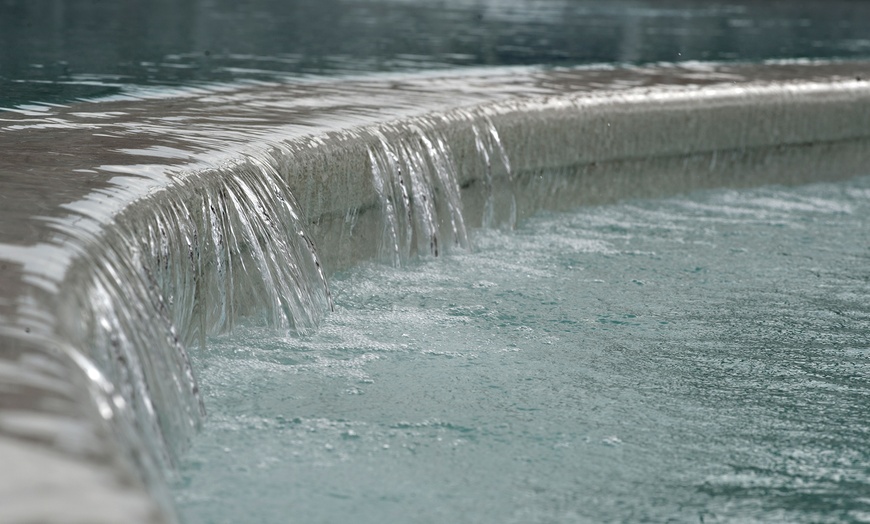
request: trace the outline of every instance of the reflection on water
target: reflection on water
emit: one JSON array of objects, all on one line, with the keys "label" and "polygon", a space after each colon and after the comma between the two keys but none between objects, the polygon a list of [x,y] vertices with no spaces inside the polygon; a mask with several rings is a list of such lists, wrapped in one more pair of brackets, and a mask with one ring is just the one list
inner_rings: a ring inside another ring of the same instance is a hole
[{"label": "reflection on water", "polygon": [[641,62],[695,60],[749,60],[803,57],[861,57],[870,55],[870,4],[842,0],[781,2],[695,2],[684,0],[619,0],[604,2],[588,0],[499,0],[420,2],[405,0],[323,0],[318,2],[271,0],[205,0],[105,2],[30,0],[8,0],[0,4],[0,106],[32,100],[51,101],[106,94],[125,84],[188,84],[193,82],[272,78],[287,74],[337,74],[350,72],[412,70],[453,66],[538,64],[569,65],[597,62]]}]

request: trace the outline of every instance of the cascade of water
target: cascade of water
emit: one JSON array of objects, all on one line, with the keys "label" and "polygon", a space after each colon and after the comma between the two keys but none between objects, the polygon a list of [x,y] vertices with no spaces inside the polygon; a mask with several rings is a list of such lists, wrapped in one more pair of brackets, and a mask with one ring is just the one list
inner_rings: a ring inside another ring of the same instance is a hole
[{"label": "cascade of water", "polygon": [[[249,157],[213,171],[183,177],[169,190],[152,195],[121,216],[103,243],[108,249],[85,253],[75,274],[81,281],[69,287],[75,291],[62,308],[62,332],[76,347],[89,348],[89,356],[116,386],[130,408],[124,412],[158,461],[170,469],[205,413],[186,349],[209,335],[227,331],[239,317],[257,316],[276,328],[304,332],[314,326],[332,302],[313,242],[299,217],[297,204],[270,161]],[[221,184],[197,183],[202,177],[220,177]]]},{"label": "cascade of water", "polygon": [[[60,333],[76,347],[89,348],[89,355],[117,387],[129,406],[133,423],[160,463],[171,467],[204,413],[186,348],[210,335],[229,330],[238,318],[259,316],[272,327],[305,333],[331,306],[328,285],[308,226],[339,211],[339,221],[356,223],[361,212],[373,211],[380,228],[377,251],[395,265],[413,256],[437,256],[452,246],[468,247],[468,224],[513,227],[519,214],[521,186],[537,175],[529,166],[564,165],[588,170],[593,153],[578,152],[577,133],[561,129],[622,130],[626,139],[613,143],[608,133],[593,134],[595,155],[626,158],[660,146],[643,131],[653,125],[649,111],[607,114],[610,99],[540,100],[500,105],[502,113],[482,107],[374,125],[343,132],[279,142],[268,152],[244,156],[217,169],[176,175],[172,184],[129,205],[99,241],[82,242],[99,250],[83,253],[66,289],[75,290],[62,309]],[[551,134],[529,137],[528,120],[511,118],[509,114],[543,113],[554,120],[541,128]],[[319,209],[303,216],[290,189],[306,193],[305,204],[318,204]],[[660,171],[673,173],[669,155],[662,155]],[[652,163],[644,158],[638,165],[652,181]],[[354,198],[331,203],[330,199],[357,190]],[[694,110],[696,106],[676,100],[681,112]],[[577,177],[577,191],[584,191],[583,177]],[[369,185],[359,184],[360,174],[368,175]],[[522,200],[537,198],[531,191]],[[731,134],[723,143],[737,141]]]},{"label": "cascade of water", "polygon": [[412,255],[432,254],[437,257],[447,245],[468,247],[469,243],[462,202],[457,166],[446,138],[436,128],[421,121],[407,126],[386,126],[385,130],[374,130],[376,141],[368,150],[374,187],[379,199],[382,211],[383,231],[380,250],[381,257],[397,265]]},{"label": "cascade of water", "polygon": [[[287,179],[300,176],[294,171],[295,144],[285,142],[258,156],[248,155],[211,170],[173,174],[173,183],[129,205],[97,238],[81,239],[82,251],[68,275],[67,293],[59,306],[59,334],[74,347],[85,348],[84,356],[102,371],[124,401],[117,414],[141,439],[125,439],[126,452],[136,464],[142,454],[157,463],[157,470],[171,471],[205,413],[188,351],[208,337],[229,330],[239,318],[254,318],[278,329],[307,333],[332,306],[326,278],[307,222],[314,219],[301,213]],[[493,123],[469,112],[460,127],[478,134],[478,145],[460,165],[440,122],[423,119],[377,126],[354,133],[350,138],[366,143],[367,164],[380,210],[375,213],[384,227],[378,248],[388,262],[399,264],[413,256],[438,255],[451,246],[469,247],[459,170],[484,164],[487,172],[486,199],[492,207],[499,174],[493,174],[493,158],[499,158],[505,172],[510,173],[508,158]],[[357,221],[359,210],[345,212],[345,220]],[[72,230],[66,232],[71,238],[82,233]]]},{"label": "cascade of water", "polygon": [[[161,163],[147,191],[107,181],[87,197],[111,210],[88,217],[86,212],[58,218],[50,248],[63,252],[63,268],[46,274],[63,280],[44,283],[47,307],[32,309],[43,319],[14,327],[38,327],[80,359],[88,377],[95,368],[111,387],[93,397],[110,397],[118,444],[146,480],[172,466],[205,413],[187,351],[209,335],[229,330],[239,318],[257,318],[279,329],[307,332],[332,305],[319,251],[334,269],[377,254],[396,265],[413,256],[437,256],[453,246],[469,246],[468,228],[479,226],[510,226],[538,206],[604,202],[625,196],[655,195],[713,185],[818,179],[820,170],[847,175],[866,169],[867,89],[860,81],[840,83],[675,89],[521,98],[472,107],[411,112],[417,92],[400,109],[409,112],[385,124],[376,110],[370,120],[340,115],[320,127],[282,126],[303,116],[294,106],[255,127],[243,111],[227,133],[244,144],[226,154],[234,159],[215,168],[169,174]],[[207,126],[196,147],[224,148],[226,143],[211,140],[220,131]],[[30,260],[41,251],[18,245],[6,257]],[[148,179],[145,163],[124,172]],[[278,88],[265,99],[283,100],[288,95]],[[204,154],[201,167],[221,160]],[[794,111],[781,111],[784,99]],[[235,99],[224,111],[236,110]]]},{"label": "cascade of water", "polygon": [[[517,219],[517,201],[515,193],[514,179],[507,153],[497,130],[490,118],[484,117],[482,123],[483,131],[477,123],[472,124],[476,150],[485,163],[485,189],[486,197],[482,220],[483,227],[493,227],[503,224],[510,228],[515,227]],[[504,172],[495,173],[500,167]],[[497,210],[501,210],[501,215],[497,215]],[[495,162],[496,158],[500,161],[500,165]]]}]

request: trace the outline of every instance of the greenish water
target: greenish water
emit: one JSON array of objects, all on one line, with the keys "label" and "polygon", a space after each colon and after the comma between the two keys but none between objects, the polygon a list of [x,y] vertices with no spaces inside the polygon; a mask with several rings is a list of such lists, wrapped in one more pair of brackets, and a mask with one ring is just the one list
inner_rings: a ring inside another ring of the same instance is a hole
[{"label": "greenish water", "polygon": [[739,191],[727,190],[539,215],[512,232],[477,231],[474,250],[420,261],[404,269],[371,264],[338,276],[332,283],[337,309],[314,335],[299,338],[250,327],[215,342],[195,358],[210,415],[175,481],[175,496],[184,522],[264,522],[434,522],[870,522],[870,351],[867,338],[870,315],[870,177],[844,183]]},{"label": "greenish water", "polygon": [[113,2],[106,0],[3,0],[0,4],[0,109],[31,102],[58,103],[135,91],[136,86],[190,86],[219,82],[285,80],[289,77],[495,65],[543,65],[566,66],[602,62],[750,61],[797,58],[865,58],[870,56],[870,3],[851,0],[793,0],[785,1],[729,0],[442,0],[435,2],[396,0],[166,0]]}]

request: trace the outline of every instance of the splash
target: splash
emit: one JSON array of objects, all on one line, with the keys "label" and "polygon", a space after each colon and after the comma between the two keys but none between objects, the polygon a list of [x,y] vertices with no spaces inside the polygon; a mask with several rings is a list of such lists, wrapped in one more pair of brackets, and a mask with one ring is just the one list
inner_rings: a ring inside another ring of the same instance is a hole
[{"label": "splash", "polygon": [[[391,264],[470,247],[469,231],[480,226],[509,228],[536,209],[604,203],[627,197],[653,196],[714,186],[816,180],[825,176],[848,176],[866,170],[866,115],[867,87],[861,80],[750,83],[681,86],[692,73],[676,68],[671,86],[629,88],[610,78],[598,92],[583,92],[565,72],[540,73],[553,87],[533,75],[480,76],[478,88],[467,76],[431,87],[429,78],[372,86],[364,82],[341,87],[352,94],[344,99],[333,85],[322,91],[264,86],[192,95],[186,111],[169,101],[111,103],[149,115],[140,121],[122,111],[98,113],[118,121],[94,124],[95,114],[53,109],[48,123],[30,113],[16,117],[2,131],[13,139],[59,125],[77,139],[86,130],[93,158],[76,149],[78,141],[42,137],[71,146],[34,167],[29,149],[13,165],[53,174],[33,187],[54,197],[54,218],[41,217],[33,236],[6,235],[3,257],[20,267],[0,311],[16,331],[16,342],[32,330],[73,352],[83,377],[98,369],[100,381],[113,387],[91,394],[100,406],[97,411],[120,436],[113,441],[147,482],[163,482],[149,471],[171,471],[205,413],[189,354],[211,335],[227,332],[240,318],[299,333],[308,333],[331,307],[327,276],[360,260],[378,257]],[[32,194],[33,179],[20,169],[21,195]],[[8,198],[13,210],[35,223],[33,211]],[[659,78],[660,68],[647,73],[627,72],[629,78]],[[361,105],[361,92],[375,98]],[[95,189],[78,180],[98,180]],[[70,205],[66,195],[84,195]],[[73,170],[84,178],[62,177]]]},{"label": "splash", "polygon": [[[171,470],[205,413],[187,350],[198,344],[204,348],[206,337],[228,331],[238,319],[249,317],[279,329],[304,333],[314,327],[332,303],[316,248],[301,220],[297,204],[273,164],[266,158],[248,157],[217,170],[186,176],[172,187],[144,199],[120,216],[99,247],[84,253],[74,274],[76,282],[68,287],[76,291],[65,299],[60,330],[76,347],[89,348],[88,357],[104,372],[131,408],[124,412],[162,468]],[[221,183],[203,183],[204,179],[219,179]]]}]

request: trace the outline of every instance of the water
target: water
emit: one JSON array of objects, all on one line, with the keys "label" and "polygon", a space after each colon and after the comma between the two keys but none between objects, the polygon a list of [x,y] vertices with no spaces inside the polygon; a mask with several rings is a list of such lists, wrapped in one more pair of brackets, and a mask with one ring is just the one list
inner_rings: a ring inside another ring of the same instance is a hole
[{"label": "water", "polygon": [[[753,65],[695,63],[632,68],[607,67],[551,70],[516,68],[194,88],[66,105],[32,104],[4,113],[0,137],[5,201],[0,236],[1,335],[4,383],[2,404],[19,408],[2,414],[7,471],[3,490],[29,493],[2,507],[2,520],[58,520],[85,495],[116,503],[81,506],[81,519],[115,521],[137,508],[130,520],[174,519],[164,485],[209,409],[188,355],[208,337],[262,313],[273,328],[307,332],[332,304],[325,276],[377,255],[394,264],[468,247],[468,230],[479,224],[510,226],[537,206],[611,201],[615,195],[663,194],[717,184],[758,184],[761,180],[800,181],[857,173],[866,167],[866,113],[854,109],[868,107],[863,63],[789,63]],[[21,449],[62,471],[50,478],[22,458]],[[41,504],[46,483],[57,486],[52,505]],[[819,173],[818,164],[839,168]],[[796,110],[781,112],[783,100]],[[798,77],[798,84],[777,81]]]},{"label": "water", "polygon": [[[449,265],[467,255],[475,225],[510,226],[538,205],[608,201],[618,194],[667,194],[678,188],[731,184],[806,180],[829,161],[843,177],[865,162],[865,102],[866,64],[775,60],[758,66],[687,63],[631,68],[566,69],[557,67],[597,62],[622,63],[868,56],[868,6],[853,1],[739,2],[531,0],[419,3],[400,0],[250,1],[196,0],[112,3],[88,1],[8,0],[0,4],[0,223],[0,395],[1,499],[0,520],[172,520],[162,476],[177,464],[212,400],[203,403],[196,375],[205,353],[188,355],[207,338],[261,313],[272,328],[298,331],[316,361],[334,354],[324,339],[345,319],[354,295],[345,284],[369,271],[397,279],[405,271],[373,267],[338,276],[338,311],[322,330],[303,338],[334,303],[325,277],[360,260],[378,256],[387,264],[418,264],[415,257],[451,254]],[[392,425],[397,432],[477,434],[481,425],[412,413]],[[653,102],[673,125],[661,125],[642,111],[608,114],[608,104]],[[499,241],[501,233],[479,233],[482,257]],[[376,443],[371,434],[351,428],[347,443]],[[619,448],[624,437],[611,432],[588,438]],[[250,329],[241,335],[283,344],[281,337]],[[415,333],[408,333],[405,355],[423,350]],[[742,95],[752,102],[732,111],[722,110]],[[502,477],[483,467],[471,481]],[[346,390],[376,395],[366,382]],[[297,429],[312,417],[281,421]],[[100,505],[79,504],[83,496],[107,501]],[[785,100],[797,110],[783,114],[776,108]],[[429,340],[443,340],[442,332],[432,327]],[[559,171],[541,179],[542,165]],[[784,89],[776,80],[801,78]],[[531,64],[545,67],[472,68]],[[628,182],[642,171],[644,185]],[[421,384],[398,380],[394,388]],[[709,125],[718,107],[722,119]],[[426,322],[399,318],[408,326]]]},{"label": "water", "polygon": [[295,337],[249,325],[193,354],[210,414],[173,484],[183,522],[587,522],[658,521],[693,522],[870,522],[870,452],[867,447],[870,362],[867,346],[870,230],[870,177],[844,183],[703,192],[664,200],[640,200],[534,216],[514,230],[475,230],[473,250],[454,249],[439,260],[428,257],[399,268],[373,262],[339,274],[331,282],[336,309],[313,335]]},{"label": "water", "polygon": [[788,2],[655,0],[505,0],[418,2],[403,0],[325,0],[316,2],[275,0],[164,0],[152,2],[115,2],[31,0],[6,0],[0,4],[0,108],[35,100],[56,103],[123,92],[131,86],[189,86],[203,83],[261,80],[291,77],[491,65],[571,65],[605,62],[641,63],[690,60],[757,60],[777,58],[866,57],[870,52],[870,35],[867,30],[870,8],[866,3],[843,0],[805,0]]}]

